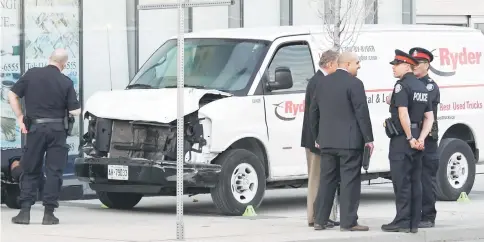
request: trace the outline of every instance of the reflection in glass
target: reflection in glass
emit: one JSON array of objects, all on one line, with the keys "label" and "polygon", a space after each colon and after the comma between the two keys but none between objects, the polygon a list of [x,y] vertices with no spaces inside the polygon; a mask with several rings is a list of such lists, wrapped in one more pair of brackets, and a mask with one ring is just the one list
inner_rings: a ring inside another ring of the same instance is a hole
[{"label": "reflection in glass", "polygon": [[1,110],[0,129],[1,149],[21,148],[21,134],[18,127],[15,114],[11,108],[8,99],[8,93],[12,87],[18,80],[20,76],[20,44],[19,33],[20,29],[18,24],[18,20],[20,15],[19,1],[13,2],[13,1],[9,3],[17,5],[4,6],[1,10],[2,23],[0,26],[1,39],[0,54],[1,62],[0,79],[0,98]]},{"label": "reflection in glass", "polygon": [[[35,67],[42,67],[48,64],[48,59],[53,51],[58,48],[63,48],[67,50],[69,58],[63,73],[73,81],[75,91],[79,94],[79,39],[79,30],[80,26],[79,19],[79,0],[27,0],[25,3],[25,65],[25,71]],[[73,129],[72,136],[67,137],[67,142],[70,148],[69,155],[74,155],[78,153],[79,139],[80,129],[78,116]]]},{"label": "reflection in glass", "polygon": [[[205,89],[214,89],[233,93],[246,88],[255,69],[268,45],[267,42],[246,40],[210,39],[185,39],[184,69],[185,77],[185,85]],[[147,61],[131,81],[130,86],[143,86],[151,88],[177,87],[177,41],[173,39],[168,41],[157,50]]]}]

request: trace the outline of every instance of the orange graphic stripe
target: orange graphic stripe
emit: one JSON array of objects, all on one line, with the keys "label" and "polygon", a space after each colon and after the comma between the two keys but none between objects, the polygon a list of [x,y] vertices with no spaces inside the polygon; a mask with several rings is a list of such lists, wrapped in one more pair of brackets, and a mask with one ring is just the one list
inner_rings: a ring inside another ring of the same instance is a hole
[{"label": "orange graphic stripe", "polygon": [[[453,85],[443,86],[439,86],[440,89],[446,89],[461,88],[478,87],[483,87],[484,85],[484,84],[468,84],[466,85]],[[367,92],[391,92],[393,91],[393,87],[392,89],[371,89],[365,91]]]}]

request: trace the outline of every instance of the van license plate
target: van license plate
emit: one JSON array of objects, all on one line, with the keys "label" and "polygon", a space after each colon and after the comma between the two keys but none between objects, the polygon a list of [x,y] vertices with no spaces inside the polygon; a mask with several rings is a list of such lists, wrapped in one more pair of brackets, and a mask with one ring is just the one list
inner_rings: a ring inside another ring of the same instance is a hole
[{"label": "van license plate", "polygon": [[128,166],[116,165],[108,165],[108,179],[115,180],[128,180]]}]

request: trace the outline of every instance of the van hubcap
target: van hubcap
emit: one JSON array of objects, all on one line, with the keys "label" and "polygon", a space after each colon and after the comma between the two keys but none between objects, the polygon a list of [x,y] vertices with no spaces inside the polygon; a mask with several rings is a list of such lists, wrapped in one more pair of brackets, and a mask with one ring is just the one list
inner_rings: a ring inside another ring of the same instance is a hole
[{"label": "van hubcap", "polygon": [[468,162],[466,158],[462,153],[458,152],[455,152],[449,159],[447,167],[447,174],[448,180],[451,186],[456,189],[460,189],[465,183],[468,177]]},{"label": "van hubcap", "polygon": [[237,166],[232,174],[231,181],[231,187],[232,193],[235,199],[240,203],[246,204],[253,200],[257,192],[258,186],[258,179],[257,174],[255,170],[251,165],[246,163],[242,163]]}]

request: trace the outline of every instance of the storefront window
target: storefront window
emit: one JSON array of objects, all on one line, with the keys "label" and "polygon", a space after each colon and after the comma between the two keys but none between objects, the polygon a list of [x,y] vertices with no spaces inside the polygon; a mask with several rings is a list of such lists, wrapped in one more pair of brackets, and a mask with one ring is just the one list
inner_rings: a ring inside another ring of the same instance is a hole
[{"label": "storefront window", "polygon": [[[33,67],[39,67],[47,65],[49,57],[54,50],[58,48],[63,48],[67,50],[69,55],[69,60],[63,73],[69,77],[73,82],[77,93],[79,93],[79,74],[80,70],[79,57],[79,30],[80,26],[79,9],[79,0],[25,0],[25,8],[25,71]],[[73,155],[78,154],[80,126],[79,125],[79,120],[77,117],[72,136],[69,136],[67,142],[70,147],[69,155]]]},{"label": "storefront window", "polygon": [[1,48],[0,50],[1,62],[1,91],[0,95],[1,107],[1,149],[17,148],[21,148],[21,136],[14,112],[12,110],[8,101],[7,93],[13,85],[19,78],[21,73],[20,68],[20,30],[19,26],[20,8],[20,1],[9,0],[5,1],[1,1],[0,10],[0,18]]}]

